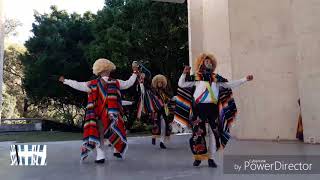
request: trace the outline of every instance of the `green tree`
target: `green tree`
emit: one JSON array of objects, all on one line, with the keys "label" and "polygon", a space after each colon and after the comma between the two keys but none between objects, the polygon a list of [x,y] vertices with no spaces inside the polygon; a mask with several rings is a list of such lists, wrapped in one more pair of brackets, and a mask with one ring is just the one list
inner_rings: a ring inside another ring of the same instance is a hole
[{"label": "green tree", "polygon": [[[16,44],[5,44],[4,55],[3,74],[2,93],[3,97],[1,113],[1,118],[18,118],[23,116],[23,111],[25,96],[25,92],[23,88],[22,88],[23,68],[22,64],[19,58],[25,51],[25,49],[23,46]],[[16,29],[23,24],[17,20],[13,19],[5,19],[4,26],[4,34],[5,38],[11,37],[16,35],[17,33]]]},{"label": "green tree", "polygon": [[16,44],[12,44],[5,48],[4,55],[4,72],[3,76],[4,82],[3,94],[4,98],[3,104],[3,108],[1,118],[16,118],[23,117],[24,111],[25,97],[26,97],[24,89],[22,85],[23,73],[23,66],[19,58],[20,56],[24,54],[26,50],[23,46]]},{"label": "green tree", "polygon": [[85,95],[71,89],[61,88],[64,86],[57,81],[59,75],[66,75],[66,77],[82,81],[87,80],[91,77],[91,64],[88,63],[89,61],[84,54],[87,46],[93,39],[91,31],[91,24],[94,18],[94,14],[87,13],[82,16],[74,13],[70,15],[65,11],[61,11],[52,5],[50,14],[35,14],[36,21],[33,25],[32,31],[35,35],[27,41],[25,45],[28,51],[22,60],[25,66],[25,71],[24,86],[28,95],[34,103],[46,102],[53,100],[59,103],[66,104],[74,104],[79,105],[83,103],[85,99]]},{"label": "green tree", "polygon": [[89,49],[88,56],[93,60],[99,57],[108,57],[118,65],[120,71],[124,74],[129,68],[132,61],[139,60],[152,70],[153,75],[160,73],[166,75],[172,81],[173,89],[176,89],[176,84],[180,73],[176,73],[182,69],[183,64],[188,64],[188,35],[187,8],[186,4],[179,4],[156,2],[145,0],[129,0],[125,1],[109,1],[115,3],[110,5],[108,0],[104,9],[98,12],[97,16],[93,24],[93,33],[95,38]]},{"label": "green tree", "polygon": [[166,75],[172,83],[174,90],[176,87],[176,83],[180,73],[176,72],[182,69],[182,65],[188,63],[188,39],[187,16],[187,8],[186,4],[178,4],[157,2],[146,0],[106,0],[104,8],[95,15],[87,13],[82,16],[78,14],[68,14],[67,12],[59,10],[55,7],[51,7],[51,12],[48,14],[42,14],[36,13],[32,31],[35,35],[27,41],[25,45],[28,51],[22,58],[23,65],[25,66],[23,84],[33,109],[37,106],[41,111],[47,107],[56,107],[58,111],[52,112],[51,117],[66,116],[74,118],[76,109],[70,106],[82,107],[86,100],[86,95],[63,85],[57,81],[59,75],[63,75],[67,78],[83,81],[94,78],[91,71],[91,66],[96,59],[103,57],[110,59],[117,65],[117,72],[114,74],[116,78],[126,79],[131,73],[131,65],[132,61],[137,60],[142,62],[152,71],[153,75],[160,73]]},{"label": "green tree", "polygon": [[[65,11],[59,10],[53,5],[49,14],[43,14],[35,13],[35,20],[32,31],[34,35],[25,44],[28,51],[21,59],[25,67],[24,72],[25,76],[23,80],[23,85],[28,96],[30,106],[34,106],[31,109],[45,110],[50,106],[56,107],[56,111],[52,112],[51,118],[59,116],[67,122],[73,123],[73,118],[70,122],[70,117],[74,118],[78,115],[79,111],[74,109],[83,105],[86,101],[86,94],[69,88],[58,82],[59,75],[64,75],[68,78],[83,81],[87,80],[91,78],[91,65],[85,55],[85,50],[93,38],[91,30],[92,22],[95,16],[88,12],[81,16],[75,13],[69,14]],[[62,117],[67,117],[66,114],[73,114],[66,119]],[[38,113],[33,111],[34,116]],[[42,113],[37,114],[44,116]]]}]

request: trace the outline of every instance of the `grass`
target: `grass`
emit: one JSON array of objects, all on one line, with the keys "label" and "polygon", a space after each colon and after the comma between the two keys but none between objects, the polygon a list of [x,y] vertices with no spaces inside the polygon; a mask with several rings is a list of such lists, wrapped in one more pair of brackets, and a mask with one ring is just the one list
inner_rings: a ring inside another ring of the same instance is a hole
[{"label": "grass", "polygon": [[[35,132],[16,132],[4,133],[0,133],[0,142],[7,141],[15,141],[19,143],[34,142],[41,142],[60,141],[82,140],[82,133],[62,132],[55,132],[57,131],[49,132],[51,131],[45,132],[37,132],[33,131]],[[149,132],[142,132],[140,133],[135,133],[127,135],[130,137],[141,136],[151,135],[150,134]]]},{"label": "grass", "polygon": [[82,138],[82,134],[81,133],[61,132],[11,132],[9,133],[1,133],[0,136],[0,142],[5,141],[15,141],[20,143],[29,142],[39,142],[58,141],[64,141],[75,140],[79,140]]}]

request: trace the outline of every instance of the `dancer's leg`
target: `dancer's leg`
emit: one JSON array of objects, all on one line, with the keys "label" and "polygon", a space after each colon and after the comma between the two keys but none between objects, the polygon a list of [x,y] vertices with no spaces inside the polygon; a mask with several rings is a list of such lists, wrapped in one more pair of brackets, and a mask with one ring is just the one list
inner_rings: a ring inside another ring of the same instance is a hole
[{"label": "dancer's leg", "polygon": [[161,129],[160,142],[164,143],[165,142],[166,132],[166,127],[165,118],[164,120],[163,116],[160,117],[161,123]]},{"label": "dancer's leg", "polygon": [[160,139],[160,148],[165,149],[166,149],[166,146],[164,144],[166,136],[166,125],[165,120],[162,114],[160,117],[161,124],[160,122],[161,126],[161,130]]},{"label": "dancer's leg", "polygon": [[207,133],[208,131],[208,148],[209,158],[212,159],[213,159],[214,155],[213,155],[215,151],[215,144],[216,144],[214,135],[212,130],[209,124],[208,123],[207,129],[208,129]]},{"label": "dancer's leg", "polygon": [[216,123],[218,116],[218,109],[217,105],[213,104],[212,104],[210,108],[212,110],[208,115],[208,123],[209,121],[208,130],[208,134],[209,138],[208,145],[209,158],[208,163],[209,167],[213,167],[213,168],[217,167],[216,163],[214,161],[214,153],[216,148],[215,149],[215,145],[217,147],[220,146],[220,140],[217,128],[217,121]]},{"label": "dancer's leg", "polygon": [[104,144],[104,130],[103,125],[101,121],[102,120],[97,120],[97,124],[99,132],[100,138],[100,146],[98,147],[96,147],[97,156],[96,157],[96,161],[94,162],[99,163],[103,163],[105,159],[105,155],[103,150]]},{"label": "dancer's leg", "polygon": [[205,123],[208,118],[207,113],[204,111],[207,105],[205,104],[197,104],[195,108],[196,111],[199,111],[195,114],[199,115],[198,117],[196,116],[193,117],[192,128],[192,136],[190,140],[190,147],[194,156],[195,161],[194,161],[193,165],[195,166],[199,166],[201,162],[201,160],[208,160],[209,158],[206,143],[205,136],[206,138],[206,123]]}]

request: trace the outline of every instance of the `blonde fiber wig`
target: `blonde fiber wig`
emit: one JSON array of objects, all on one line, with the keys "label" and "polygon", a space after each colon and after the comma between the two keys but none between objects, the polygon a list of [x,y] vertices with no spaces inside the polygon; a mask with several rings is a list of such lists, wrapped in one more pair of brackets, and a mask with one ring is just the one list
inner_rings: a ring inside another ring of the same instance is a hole
[{"label": "blonde fiber wig", "polygon": [[203,53],[201,54],[197,57],[195,67],[196,65],[195,70],[197,72],[199,72],[201,67],[204,63],[205,58],[206,59],[209,59],[215,68],[216,66],[217,68],[217,61],[213,54],[209,54]]},{"label": "blonde fiber wig", "polygon": [[110,61],[106,59],[102,58],[101,58],[97,60],[96,60],[94,64],[93,65],[93,74],[94,74],[98,76],[101,72],[106,71],[111,72],[115,70],[116,68],[116,66]]},{"label": "blonde fiber wig", "polygon": [[155,76],[154,76],[152,80],[152,87],[154,88],[158,88],[157,86],[158,82],[162,82],[163,84],[163,88],[166,88],[167,86],[167,78],[163,75],[159,74]]}]

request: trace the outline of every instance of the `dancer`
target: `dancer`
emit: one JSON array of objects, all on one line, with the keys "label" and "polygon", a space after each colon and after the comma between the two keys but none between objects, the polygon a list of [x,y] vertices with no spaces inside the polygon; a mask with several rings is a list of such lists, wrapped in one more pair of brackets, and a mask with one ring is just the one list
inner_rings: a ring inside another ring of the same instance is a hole
[{"label": "dancer", "polygon": [[135,83],[139,69],[135,66],[132,67],[133,73],[129,80],[125,81],[114,79],[110,77],[110,73],[116,69],[116,66],[109,60],[101,58],[95,61],[93,65],[93,73],[99,78],[86,82],[78,82],[73,80],[65,79],[62,75],[58,80],[75,89],[89,93],[88,94],[88,104],[86,108],[84,127],[83,143],[81,150],[81,160],[84,160],[88,155],[91,150],[96,149],[97,153],[95,163],[104,163],[105,159],[105,155],[103,150],[104,138],[107,138],[114,148],[114,157],[122,158],[126,151],[127,147],[127,143],[125,125],[122,116],[121,94],[120,90],[129,88]]},{"label": "dancer", "polygon": [[173,116],[173,111],[170,105],[172,104],[170,96],[167,89],[167,78],[164,76],[159,74],[153,78],[151,83],[151,87],[145,79],[145,76],[140,76],[139,83],[141,96],[139,101],[138,106],[137,118],[140,119],[143,114],[148,115],[151,120],[153,124],[152,133],[152,144],[156,146],[156,138],[160,138],[160,148],[166,150],[165,141],[168,140],[171,134],[170,115]]},{"label": "dancer", "polygon": [[301,114],[300,99],[298,99],[299,110],[298,123],[296,135],[296,138],[303,142],[304,141],[303,128],[302,118]]},{"label": "dancer", "polygon": [[[186,78],[190,73],[190,67],[185,67],[183,73],[180,78],[178,83],[179,87],[188,89],[179,89],[177,100],[177,107],[175,121],[184,126],[192,126],[192,136],[190,140],[190,146],[195,160],[193,164],[195,166],[199,166],[202,160],[208,160],[209,167],[215,168],[217,166],[213,159],[214,145],[214,141],[213,136],[215,136],[216,149],[225,146],[230,136],[229,131],[230,126],[234,119],[237,111],[232,95],[232,92],[230,88],[238,87],[244,83],[253,79],[253,75],[248,75],[248,76],[239,80],[228,82],[226,79],[219,75],[214,73],[217,65],[216,58],[210,54],[201,54],[196,61],[196,68],[195,66],[196,73],[193,81],[187,82]],[[208,130],[209,140],[209,148],[207,148],[205,137],[207,133],[206,128],[206,123],[209,124]],[[190,108],[192,107],[192,117],[189,121]],[[196,87],[193,91],[191,87]]]}]

